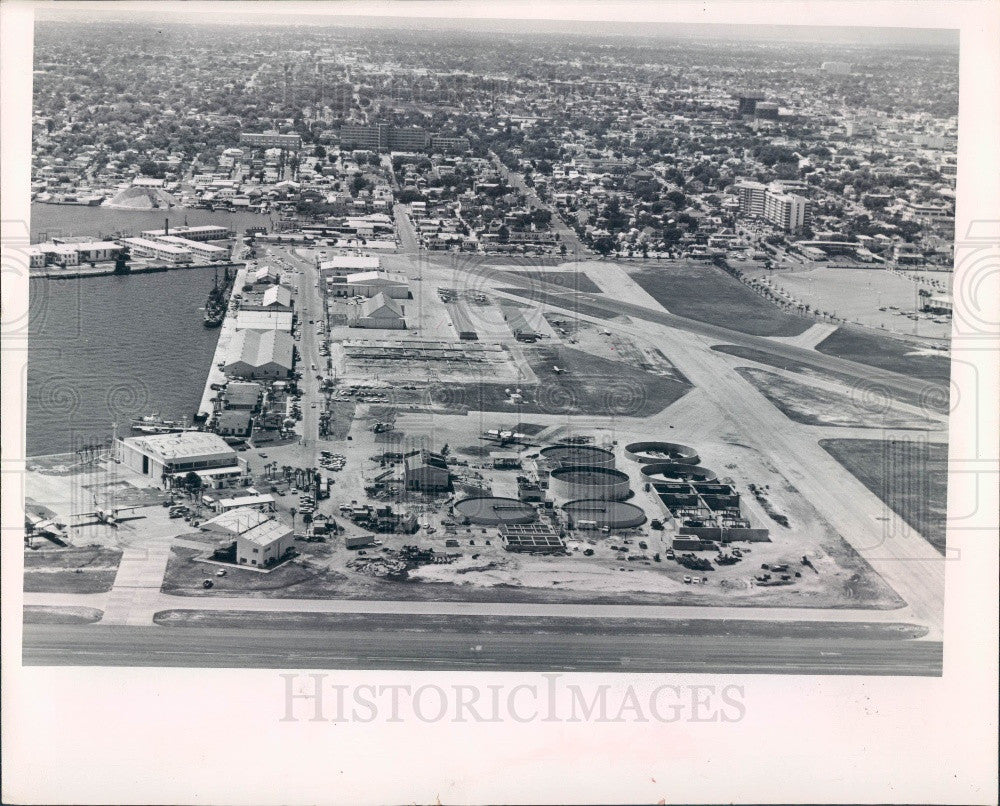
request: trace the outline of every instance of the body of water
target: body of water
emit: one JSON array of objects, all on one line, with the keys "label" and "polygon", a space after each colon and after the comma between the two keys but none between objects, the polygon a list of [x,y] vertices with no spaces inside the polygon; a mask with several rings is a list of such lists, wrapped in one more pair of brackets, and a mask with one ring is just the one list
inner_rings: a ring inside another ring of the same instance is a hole
[{"label": "body of water", "polygon": [[220,330],[204,328],[202,309],[213,281],[212,269],[121,276],[86,277],[74,280],[34,280],[30,282],[29,362],[27,384],[27,455],[69,452],[88,444],[105,443],[111,436],[113,423],[119,423],[118,436],[129,436],[130,418],[156,412],[172,420],[195,415]]},{"label": "body of water", "polygon": [[183,226],[186,220],[189,226],[214,225],[225,226],[236,231],[240,237],[247,227],[258,226],[272,227],[273,222],[271,216],[252,213],[229,213],[200,209],[173,208],[168,210],[143,210],[135,211],[96,207],[34,203],[31,207],[30,229],[32,242],[46,241],[54,237],[83,236],[104,237],[116,232],[129,232],[136,236],[143,230],[163,228],[165,218],[169,218],[171,226]]}]

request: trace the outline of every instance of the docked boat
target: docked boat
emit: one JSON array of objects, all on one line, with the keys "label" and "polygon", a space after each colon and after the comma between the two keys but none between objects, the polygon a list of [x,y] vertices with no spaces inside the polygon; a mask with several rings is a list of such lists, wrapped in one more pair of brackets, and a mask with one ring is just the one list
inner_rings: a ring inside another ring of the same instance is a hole
[{"label": "docked boat", "polygon": [[153,414],[133,419],[131,423],[131,428],[133,432],[144,434],[160,434],[194,430],[194,428],[188,426],[186,422],[180,422],[162,419],[157,412]]}]

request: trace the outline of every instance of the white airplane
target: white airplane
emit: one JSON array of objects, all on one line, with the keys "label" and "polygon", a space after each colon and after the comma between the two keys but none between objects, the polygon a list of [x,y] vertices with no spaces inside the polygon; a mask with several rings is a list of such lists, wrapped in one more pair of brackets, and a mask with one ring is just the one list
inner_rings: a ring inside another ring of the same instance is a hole
[{"label": "white airplane", "polygon": [[44,518],[37,514],[30,512],[26,512],[25,517],[25,526],[26,538],[30,541],[31,538],[39,536],[55,539],[61,541],[66,541],[67,535],[63,527],[54,520]]},{"label": "white airplane", "polygon": [[561,368],[557,365],[553,365],[553,372],[556,374],[561,374],[565,372],[565,369]]},{"label": "white airplane", "polygon": [[[117,529],[123,518],[120,517],[120,513],[144,508],[141,506],[129,506],[127,507],[116,507],[108,509],[98,508],[91,512],[74,513],[74,517],[83,518],[92,517],[96,520],[92,522],[71,524],[75,527],[80,527],[88,525],[105,524]],[[143,517],[145,516],[131,516],[128,520],[135,518]]]}]

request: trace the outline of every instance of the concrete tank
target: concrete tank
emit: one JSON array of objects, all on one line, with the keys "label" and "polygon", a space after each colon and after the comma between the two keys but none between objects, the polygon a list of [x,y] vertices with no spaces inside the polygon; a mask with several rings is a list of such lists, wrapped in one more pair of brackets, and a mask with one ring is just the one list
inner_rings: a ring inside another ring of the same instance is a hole
[{"label": "concrete tank", "polygon": [[581,445],[559,444],[543,448],[540,452],[540,456],[553,468],[578,466],[615,468],[615,456],[611,451],[592,445]]},{"label": "concrete tank", "polygon": [[677,443],[658,441],[633,442],[625,447],[625,456],[641,464],[663,463],[686,464],[697,465],[701,462],[696,450],[690,447]]},{"label": "concrete tank", "polygon": [[511,524],[525,524],[534,522],[537,518],[537,513],[531,505],[513,498],[497,497],[471,497],[459,501],[454,504],[454,509],[458,517],[469,523],[481,525],[496,526]]},{"label": "concrete tank", "polygon": [[588,499],[572,501],[562,507],[569,517],[571,525],[575,527],[580,521],[593,521],[599,529],[607,528],[612,530],[638,527],[646,522],[646,514],[642,509],[634,504],[618,501]]},{"label": "concrete tank", "polygon": [[627,499],[631,493],[628,475],[612,468],[593,466],[568,466],[557,468],[551,472],[549,480],[549,491],[556,497],[568,500],[593,499],[621,501]]},{"label": "concrete tank", "polygon": [[714,471],[699,465],[695,465],[669,462],[671,463],[654,463],[644,465],[641,470],[642,476],[652,482],[672,482],[676,481],[691,482],[711,482],[717,480],[717,476]]}]

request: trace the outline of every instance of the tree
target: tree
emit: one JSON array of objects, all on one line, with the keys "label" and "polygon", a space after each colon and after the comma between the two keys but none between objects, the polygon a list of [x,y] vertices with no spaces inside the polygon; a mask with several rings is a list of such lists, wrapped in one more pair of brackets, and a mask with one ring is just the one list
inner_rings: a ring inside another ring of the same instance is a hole
[{"label": "tree", "polygon": [[594,249],[605,257],[614,249],[615,245],[614,241],[608,236],[603,236],[594,241]]},{"label": "tree", "polygon": [[498,231],[498,238],[500,243],[509,243],[510,232],[506,225],[501,225]]},{"label": "tree", "polygon": [[202,478],[194,471],[189,471],[184,478],[184,482],[185,486],[189,492],[194,492],[200,489],[202,485]]}]

